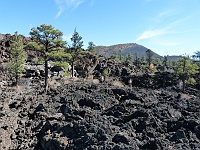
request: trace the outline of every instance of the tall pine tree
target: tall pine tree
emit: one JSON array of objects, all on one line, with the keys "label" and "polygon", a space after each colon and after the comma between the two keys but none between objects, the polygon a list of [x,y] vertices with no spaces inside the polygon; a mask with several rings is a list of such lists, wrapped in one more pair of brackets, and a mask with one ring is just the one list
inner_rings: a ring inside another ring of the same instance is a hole
[{"label": "tall pine tree", "polygon": [[29,49],[34,50],[35,50],[41,53],[40,57],[41,56],[44,62],[45,76],[45,91],[47,91],[48,87],[48,61],[51,59],[59,58],[59,59],[70,56],[68,54],[64,53],[64,49],[66,44],[66,41],[62,41],[64,40],[62,38],[63,34],[60,30],[56,29],[50,25],[43,24],[38,27],[34,28],[32,28],[30,34],[34,41],[35,42],[30,42],[27,46]]},{"label": "tall pine tree", "polygon": [[15,85],[18,86],[18,81],[20,77],[20,75],[21,77],[24,71],[25,71],[24,67],[26,56],[26,52],[24,51],[24,47],[22,37],[20,34],[19,36],[17,32],[15,32],[15,34],[13,36],[13,40],[11,42],[10,49],[9,53],[10,51],[10,55],[12,62],[13,63],[9,63],[9,70],[11,74],[11,76],[15,78]]},{"label": "tall pine tree", "polygon": [[152,53],[154,52],[149,49],[148,48],[146,52],[147,58],[146,59],[148,63],[149,69],[150,69],[153,58],[154,53]]},{"label": "tall pine tree", "polygon": [[83,48],[83,43],[82,38],[76,30],[76,27],[75,29],[71,39],[72,42],[72,46],[69,48],[71,56],[72,56],[71,60],[72,72],[71,71],[72,77],[74,77],[74,70],[75,62],[77,61],[78,57],[83,51],[82,46]]},{"label": "tall pine tree", "polygon": [[134,52],[134,64],[138,67],[140,62],[137,51],[135,54]]}]

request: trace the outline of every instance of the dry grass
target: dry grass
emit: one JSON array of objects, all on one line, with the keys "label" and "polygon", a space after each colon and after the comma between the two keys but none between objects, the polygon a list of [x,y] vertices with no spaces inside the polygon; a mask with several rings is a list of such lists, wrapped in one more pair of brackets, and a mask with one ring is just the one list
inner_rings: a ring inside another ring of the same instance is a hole
[{"label": "dry grass", "polygon": [[183,94],[182,92],[181,97],[181,99],[191,99],[191,96],[187,95],[189,94]]},{"label": "dry grass", "polygon": [[13,92],[17,92],[22,91],[27,89],[27,87],[22,85],[18,85],[20,86],[15,87],[17,86],[8,86],[6,87],[6,91]]},{"label": "dry grass", "polygon": [[48,82],[49,86],[49,87],[54,88],[58,88],[56,87],[61,86],[61,84],[55,80],[52,80]]},{"label": "dry grass", "polygon": [[112,84],[117,87],[124,87],[123,83],[119,81],[113,81],[113,83]]},{"label": "dry grass", "polygon": [[93,79],[92,83],[93,82],[95,84],[99,84],[101,82],[97,79]]}]

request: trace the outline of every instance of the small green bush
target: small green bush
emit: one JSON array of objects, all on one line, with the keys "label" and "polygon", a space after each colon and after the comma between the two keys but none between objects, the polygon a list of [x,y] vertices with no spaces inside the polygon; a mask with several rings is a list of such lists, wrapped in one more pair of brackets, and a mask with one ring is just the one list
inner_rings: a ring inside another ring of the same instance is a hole
[{"label": "small green bush", "polygon": [[105,76],[109,76],[109,72],[108,68],[105,68],[103,71],[102,75]]}]

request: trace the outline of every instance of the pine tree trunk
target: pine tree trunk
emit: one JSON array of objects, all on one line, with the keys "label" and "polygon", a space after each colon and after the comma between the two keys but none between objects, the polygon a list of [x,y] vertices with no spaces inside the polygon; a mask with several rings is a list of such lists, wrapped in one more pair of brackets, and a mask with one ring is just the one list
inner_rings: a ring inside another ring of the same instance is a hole
[{"label": "pine tree trunk", "polygon": [[45,92],[47,92],[48,86],[48,62],[45,58]]},{"label": "pine tree trunk", "polygon": [[92,74],[99,62],[96,58],[94,65],[93,63],[93,67],[89,69],[87,75],[88,73],[88,77],[89,76]]},{"label": "pine tree trunk", "polygon": [[148,61],[149,67],[150,70],[151,68],[151,61],[149,56],[149,63]]},{"label": "pine tree trunk", "polygon": [[17,88],[18,86],[18,73],[17,72],[15,78],[16,80],[16,84],[15,82]]},{"label": "pine tree trunk", "polygon": [[74,76],[74,61],[72,61],[72,79]]},{"label": "pine tree trunk", "polygon": [[183,67],[183,74],[184,72],[183,79],[183,93],[185,90],[185,86],[186,76],[185,71],[186,73],[186,60],[184,58],[184,60],[183,64],[184,62]]}]

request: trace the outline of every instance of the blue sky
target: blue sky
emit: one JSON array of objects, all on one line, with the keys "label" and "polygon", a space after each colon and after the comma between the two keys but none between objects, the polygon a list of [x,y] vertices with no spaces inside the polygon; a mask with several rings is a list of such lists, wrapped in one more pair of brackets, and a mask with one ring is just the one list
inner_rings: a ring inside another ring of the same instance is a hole
[{"label": "blue sky", "polygon": [[1,20],[0,27],[0,33],[9,33],[13,34],[16,31],[28,37],[32,27],[37,27],[44,23],[49,24],[63,32],[65,40],[70,44],[70,38],[74,31],[75,27],[79,33],[83,38],[85,49],[87,46],[89,41],[93,41],[97,45],[106,45],[106,46],[125,43],[136,43],[146,47],[161,55],[175,55],[188,54],[192,55],[195,51],[200,50],[200,0],[123,0],[1,0],[0,19]]}]

